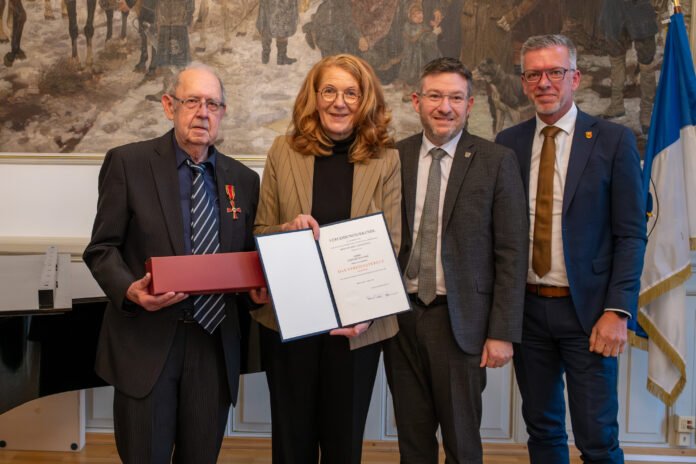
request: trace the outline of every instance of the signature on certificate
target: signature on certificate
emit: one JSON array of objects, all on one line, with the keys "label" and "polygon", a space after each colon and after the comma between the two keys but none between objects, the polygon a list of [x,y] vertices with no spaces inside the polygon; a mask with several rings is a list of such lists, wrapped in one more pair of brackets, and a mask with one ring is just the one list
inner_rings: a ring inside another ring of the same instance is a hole
[{"label": "signature on certificate", "polygon": [[367,295],[366,298],[368,300],[372,300],[388,298],[388,297],[393,296],[398,294],[399,293],[395,291],[393,292],[382,292],[371,295]]}]

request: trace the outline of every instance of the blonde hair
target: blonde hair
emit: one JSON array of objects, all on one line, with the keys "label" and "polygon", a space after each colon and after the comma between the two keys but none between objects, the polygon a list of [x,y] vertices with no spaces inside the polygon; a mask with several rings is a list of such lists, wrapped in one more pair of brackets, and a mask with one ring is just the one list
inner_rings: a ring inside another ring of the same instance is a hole
[{"label": "blonde hair", "polygon": [[415,1],[409,5],[407,12],[407,16],[410,20],[416,11],[417,12],[423,13],[423,10],[422,5],[420,1]]},{"label": "blonde hair", "polygon": [[351,147],[349,158],[351,162],[364,162],[379,155],[380,151],[394,146],[394,141],[388,131],[388,125],[391,120],[379,81],[370,65],[360,58],[345,53],[326,57],[314,65],[306,77],[294,103],[291,126],[289,132],[289,142],[295,151],[307,155],[325,156],[331,154],[333,143],[322,128],[317,109],[317,87],[325,71],[331,67],[337,67],[349,73],[359,83],[361,98],[353,119],[356,137]]}]

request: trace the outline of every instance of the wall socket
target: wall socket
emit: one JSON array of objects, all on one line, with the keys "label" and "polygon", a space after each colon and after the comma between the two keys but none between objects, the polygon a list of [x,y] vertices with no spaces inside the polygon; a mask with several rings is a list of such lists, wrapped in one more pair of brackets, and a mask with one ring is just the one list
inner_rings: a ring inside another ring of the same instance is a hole
[{"label": "wall socket", "polygon": [[695,422],[693,416],[682,416],[676,415],[675,418],[676,431],[680,433],[693,433],[696,428]]},{"label": "wall socket", "polygon": [[675,434],[675,446],[684,447],[688,447],[690,444],[690,440],[691,434],[689,433],[679,433],[679,432]]},{"label": "wall socket", "polygon": [[691,442],[691,436],[696,428],[696,424],[693,416],[686,416],[674,415],[673,420],[674,428],[675,432],[674,437],[674,446],[678,446],[682,447],[689,446]]}]

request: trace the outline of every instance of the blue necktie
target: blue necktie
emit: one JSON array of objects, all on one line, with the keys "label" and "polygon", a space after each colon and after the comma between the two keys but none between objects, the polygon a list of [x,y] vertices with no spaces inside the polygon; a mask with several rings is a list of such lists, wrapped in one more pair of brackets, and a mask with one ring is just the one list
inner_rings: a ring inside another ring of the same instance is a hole
[{"label": "blue necktie", "polygon": [[[205,189],[204,180],[205,164],[195,164],[190,160],[186,160],[194,175],[191,198],[191,242],[193,254],[211,254],[219,252],[218,220],[213,202]],[[207,332],[212,333],[225,317],[225,303],[223,294],[213,294],[211,295],[198,295],[194,297],[194,318]]]}]

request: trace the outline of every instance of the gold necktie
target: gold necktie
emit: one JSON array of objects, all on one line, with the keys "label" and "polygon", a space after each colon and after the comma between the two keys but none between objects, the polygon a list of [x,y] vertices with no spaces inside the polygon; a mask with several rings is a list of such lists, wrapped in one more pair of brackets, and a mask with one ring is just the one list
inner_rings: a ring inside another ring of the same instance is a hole
[{"label": "gold necktie", "polygon": [[548,273],[551,267],[551,245],[552,223],[553,195],[554,170],[556,146],[554,137],[561,129],[555,126],[547,126],[541,131],[545,138],[542,146],[539,166],[537,188],[533,243],[532,267],[537,276],[542,277]]}]

